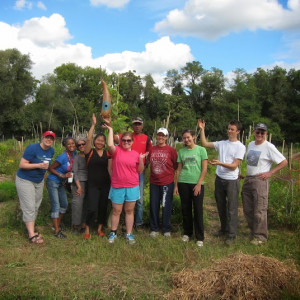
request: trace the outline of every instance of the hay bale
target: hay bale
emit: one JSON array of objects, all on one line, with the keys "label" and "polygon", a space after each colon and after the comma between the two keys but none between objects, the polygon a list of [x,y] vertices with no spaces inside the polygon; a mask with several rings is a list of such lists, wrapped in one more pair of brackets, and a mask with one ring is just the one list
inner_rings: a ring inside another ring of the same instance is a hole
[{"label": "hay bale", "polygon": [[260,255],[252,256],[239,253],[240,254],[233,254],[224,259],[216,261],[213,265],[200,271],[184,269],[180,272],[173,275],[173,279],[174,289],[164,298],[171,299],[265,299],[278,299],[283,292],[293,295],[300,295],[299,285],[300,281],[300,273],[296,270],[295,266],[288,266],[273,258],[267,257]]}]

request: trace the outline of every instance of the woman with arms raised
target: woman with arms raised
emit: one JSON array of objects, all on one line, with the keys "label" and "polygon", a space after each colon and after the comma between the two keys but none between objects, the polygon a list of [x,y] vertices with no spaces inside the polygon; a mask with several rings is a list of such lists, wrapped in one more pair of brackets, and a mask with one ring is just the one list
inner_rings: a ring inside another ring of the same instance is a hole
[{"label": "woman with arms raised", "polygon": [[126,238],[129,244],[134,244],[135,240],[132,233],[134,218],[134,209],[136,201],[140,198],[139,183],[139,173],[143,172],[144,168],[144,159],[148,153],[140,154],[133,150],[131,148],[133,141],[133,136],[131,132],[127,132],[123,133],[121,141],[121,146],[115,146],[113,139],[113,129],[107,125],[103,125],[103,127],[108,129],[108,147],[109,151],[112,156],[112,168],[111,187],[109,197],[111,199],[113,208],[112,219],[111,232],[109,236],[109,243],[114,243],[115,239],[117,236],[117,230],[121,213],[124,205],[126,228]]}]

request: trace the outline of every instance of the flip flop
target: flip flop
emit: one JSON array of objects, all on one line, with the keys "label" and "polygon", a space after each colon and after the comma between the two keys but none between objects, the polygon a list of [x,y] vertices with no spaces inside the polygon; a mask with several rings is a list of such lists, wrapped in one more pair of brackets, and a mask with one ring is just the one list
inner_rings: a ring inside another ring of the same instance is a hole
[{"label": "flip flop", "polygon": [[28,239],[30,243],[37,244],[42,244],[44,241],[42,237],[37,234],[38,235],[35,235]]}]

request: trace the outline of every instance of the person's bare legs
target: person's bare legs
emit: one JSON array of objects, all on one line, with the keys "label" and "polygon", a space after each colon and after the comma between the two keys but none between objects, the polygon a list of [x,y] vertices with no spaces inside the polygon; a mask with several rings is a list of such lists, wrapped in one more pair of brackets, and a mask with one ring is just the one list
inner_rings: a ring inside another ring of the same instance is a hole
[{"label": "person's bare legs", "polygon": [[126,230],[127,234],[132,233],[133,226],[134,222],[134,209],[136,202],[127,202],[126,200],[124,208],[125,212],[125,214]]}]

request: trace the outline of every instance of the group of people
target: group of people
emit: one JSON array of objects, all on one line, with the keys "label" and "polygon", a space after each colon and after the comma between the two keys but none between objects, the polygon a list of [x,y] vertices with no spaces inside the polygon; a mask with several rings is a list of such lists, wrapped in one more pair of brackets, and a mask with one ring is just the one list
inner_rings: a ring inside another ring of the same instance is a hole
[{"label": "group of people", "polygon": [[[238,139],[242,127],[239,121],[230,121],[227,129],[228,139],[209,143],[205,136],[205,120],[199,119],[200,138],[202,146],[197,145],[195,131],[188,129],[183,131],[182,138],[184,146],[177,153],[175,149],[167,144],[169,134],[167,128],[159,128],[156,133],[157,144],[153,146],[149,137],[142,133],[143,121],[140,117],[132,121],[133,132],[126,131],[122,134],[115,135],[109,119],[104,121],[103,130],[108,130],[107,143],[105,133],[99,133],[93,138],[97,120],[93,113],[91,127],[86,139],[75,140],[71,138],[64,139],[65,151],[51,164],[54,153],[52,146],[56,134],[50,130],[45,132],[40,143],[30,145],[25,149],[16,178],[16,186],[20,203],[30,242],[38,244],[45,242],[43,236],[35,230],[35,221],[42,198],[45,172],[49,170],[46,184],[52,208],[51,215],[55,238],[67,238],[60,223],[68,207],[68,202],[65,187],[66,180],[71,182],[72,200],[72,225],[75,232],[84,231],[83,239],[91,239],[91,227],[96,219],[98,224],[97,233],[101,237],[105,236],[104,228],[107,222],[108,201],[112,202],[111,230],[108,236],[108,243],[114,243],[118,235],[117,231],[121,214],[125,212],[125,236],[129,244],[135,244],[133,232],[134,225],[137,229],[143,225],[144,170],[149,164],[150,172],[150,237],[156,238],[161,232],[166,239],[171,236],[171,221],[173,194],[180,196],[182,212],[183,242],[188,242],[194,234],[197,246],[202,247],[204,239],[203,204],[205,179],[208,163],[216,166],[215,195],[221,227],[216,236],[225,237],[226,244],[232,244],[237,236],[238,220],[238,204],[240,185],[240,177],[239,166],[245,155],[246,148]],[[274,174],[287,165],[287,161],[274,145],[266,141],[267,129],[266,124],[258,123],[254,130],[254,141],[249,144],[246,156],[247,164],[247,172],[242,191],[244,213],[251,232],[252,243],[258,245],[268,240],[267,219],[268,193],[268,179]],[[208,160],[206,148],[214,148],[218,153],[218,159]],[[162,207],[162,218],[160,226],[160,207]],[[273,162],[277,165],[272,168]]]}]

